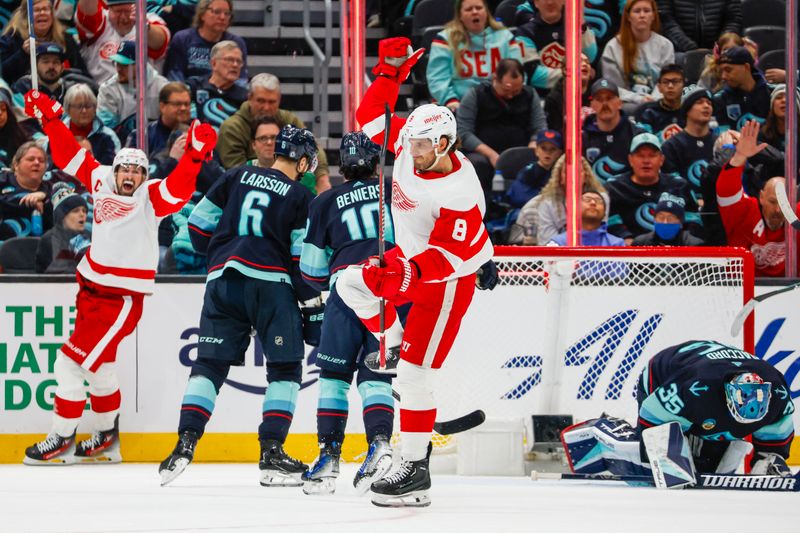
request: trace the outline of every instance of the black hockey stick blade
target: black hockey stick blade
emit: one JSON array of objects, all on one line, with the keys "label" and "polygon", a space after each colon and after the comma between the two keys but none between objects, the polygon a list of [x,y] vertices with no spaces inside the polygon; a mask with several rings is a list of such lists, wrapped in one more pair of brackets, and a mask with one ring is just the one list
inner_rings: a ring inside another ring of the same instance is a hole
[{"label": "black hockey stick blade", "polygon": [[786,220],[795,230],[800,231],[800,220],[797,216],[794,209],[789,202],[785,188],[778,179],[775,183],[775,190],[777,199],[781,212]]},{"label": "black hockey stick blade", "polygon": [[[739,490],[781,492],[800,492],[800,473],[792,476],[728,474],[697,474],[697,485],[687,488],[694,489]],[[654,485],[653,477],[646,475],[626,475],[571,473],[554,473],[531,471],[531,477],[532,481],[544,480],[610,481],[639,483],[640,484]]]},{"label": "black hockey stick blade", "polygon": [[441,435],[450,435],[466,431],[474,428],[485,422],[485,413],[481,410],[476,410],[465,415],[448,421],[438,422],[434,422],[434,430]]},{"label": "black hockey stick blade", "polygon": [[800,283],[795,283],[773,291],[756,296],[748,301],[737,314],[732,323],[731,328],[731,336],[737,336],[741,330],[745,321],[757,304],[774,296],[800,288]]}]

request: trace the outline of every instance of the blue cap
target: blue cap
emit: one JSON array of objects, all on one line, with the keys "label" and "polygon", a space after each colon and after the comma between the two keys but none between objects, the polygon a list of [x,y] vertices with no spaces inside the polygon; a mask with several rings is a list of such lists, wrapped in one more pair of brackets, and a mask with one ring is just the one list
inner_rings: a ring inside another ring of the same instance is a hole
[{"label": "blue cap", "polygon": [[36,50],[36,54],[37,58],[42,55],[51,54],[57,55],[63,59],[64,55],[64,51],[62,47],[55,43],[51,42],[41,42],[37,43]]},{"label": "blue cap", "polygon": [[742,65],[747,64],[752,67],[754,64],[754,58],[748,49],[742,46],[734,46],[723,52],[717,62],[720,65],[725,64]]},{"label": "blue cap", "polygon": [[561,134],[557,130],[548,129],[539,132],[536,137],[536,141],[537,145],[545,142],[550,143],[557,147],[559,150],[563,150],[563,143]]},{"label": "blue cap", "polygon": [[614,82],[609,80],[605,78],[600,78],[592,84],[591,89],[591,96],[595,96],[599,91],[606,90],[612,92],[614,95],[619,96],[619,91],[618,87]]},{"label": "blue cap", "polygon": [[658,137],[651,133],[644,132],[636,135],[632,140],[630,147],[630,153],[633,153],[638,150],[641,146],[646,145],[651,145],[657,149],[657,150],[661,151],[661,143],[658,138]]},{"label": "blue cap", "polygon": [[131,40],[127,40],[122,42],[116,54],[112,55],[110,59],[115,62],[124,65],[131,65],[135,63],[136,59],[135,46],[135,42]]}]

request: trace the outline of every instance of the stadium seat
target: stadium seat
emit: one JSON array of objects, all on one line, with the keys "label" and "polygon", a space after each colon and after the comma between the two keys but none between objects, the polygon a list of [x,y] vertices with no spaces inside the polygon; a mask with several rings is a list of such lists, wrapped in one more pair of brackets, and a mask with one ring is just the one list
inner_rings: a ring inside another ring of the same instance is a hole
[{"label": "stadium seat", "polygon": [[427,87],[426,72],[428,60],[432,42],[436,35],[445,27],[441,25],[437,25],[425,28],[419,42],[418,47],[425,48],[426,51],[414,67],[412,71],[414,88],[413,89],[413,99],[418,102],[431,99]]},{"label": "stadium seat", "polygon": [[745,36],[751,39],[759,45],[759,54],[763,54],[770,51],[783,49],[785,45],[786,31],[784,27],[780,26],[753,26],[747,28],[744,32]]},{"label": "stadium seat", "polygon": [[518,172],[524,167],[536,159],[534,151],[530,148],[526,146],[509,148],[501,153],[497,161],[495,169],[501,171],[506,181],[515,179]]},{"label": "stadium seat", "polygon": [[452,20],[454,12],[454,2],[451,0],[424,0],[418,4],[413,13],[412,40],[417,44],[427,28],[432,26],[443,25]]},{"label": "stadium seat", "polygon": [[494,13],[494,17],[503,23],[504,26],[509,27],[515,26],[515,18],[518,5],[526,1],[527,0],[503,0],[497,7]]},{"label": "stadium seat", "polygon": [[712,51],[703,48],[689,51],[684,54],[683,62],[684,74],[687,84],[695,84],[699,79],[705,67],[707,57]]},{"label": "stadium seat", "polygon": [[785,21],[786,11],[786,5],[785,0],[742,0],[742,20],[745,28],[763,25],[778,25]]},{"label": "stadium seat", "polygon": [[772,68],[785,69],[786,59],[785,50],[782,49],[778,50],[774,50],[761,54],[758,67],[762,70],[766,70]]},{"label": "stadium seat", "polygon": [[6,240],[0,247],[0,271],[6,274],[14,274],[35,273],[35,258],[39,240],[39,237],[16,237]]}]

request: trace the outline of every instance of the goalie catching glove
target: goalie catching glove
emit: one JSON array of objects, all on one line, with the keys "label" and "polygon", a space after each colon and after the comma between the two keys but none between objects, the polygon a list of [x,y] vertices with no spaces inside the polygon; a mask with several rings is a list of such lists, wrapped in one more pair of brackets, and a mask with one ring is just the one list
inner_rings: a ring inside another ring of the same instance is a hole
[{"label": "goalie catching glove", "polygon": [[217,135],[213,127],[196,119],[191,124],[187,136],[185,152],[193,161],[198,162],[209,161],[212,157],[212,153],[217,141]]},{"label": "goalie catching glove", "polygon": [[411,48],[411,41],[405,37],[393,37],[395,38],[382,39],[379,43],[379,62],[373,69],[373,74],[386,77],[401,84],[408,78],[411,70],[425,51],[424,47],[415,51]]},{"label": "goalie catching glove", "polygon": [[24,100],[25,106],[24,110],[27,116],[40,119],[43,125],[55,120],[59,120],[63,114],[63,109],[60,103],[41,92],[35,90],[31,90],[26,93]]},{"label": "goalie catching glove", "polygon": [[792,476],[792,472],[785,459],[781,456],[777,454],[764,452],[757,453],[758,458],[752,464],[751,475],[770,475],[786,477]]}]

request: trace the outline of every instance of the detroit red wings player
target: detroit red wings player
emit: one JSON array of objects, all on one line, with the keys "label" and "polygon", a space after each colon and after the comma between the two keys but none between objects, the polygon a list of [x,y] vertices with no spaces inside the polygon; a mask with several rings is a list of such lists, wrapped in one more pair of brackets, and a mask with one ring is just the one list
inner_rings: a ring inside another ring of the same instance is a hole
[{"label": "detroit red wings player", "polygon": [[[396,154],[392,187],[392,214],[396,247],[386,254],[384,267],[373,265],[348,267],[337,283],[339,295],[372,332],[377,332],[379,323],[379,297],[387,298],[386,319],[387,368],[397,371],[396,387],[402,398],[400,417],[402,460],[391,472],[371,485],[373,503],[382,506],[424,506],[430,504],[428,463],[430,438],[436,416],[432,380],[448,354],[473,295],[477,270],[493,256],[493,247],[482,221],[485,210],[484,196],[477,175],[467,158],[456,149],[456,124],[454,116],[446,107],[431,104],[418,107],[406,120],[393,116],[388,147]],[[410,42],[406,37],[381,40],[379,49],[380,61],[373,71],[378,77],[366,94],[356,116],[374,142],[381,144],[384,136],[384,104],[394,107],[400,86],[423,51],[411,53]],[[397,317],[394,305],[413,302],[404,330]],[[372,370],[378,369],[376,353],[365,361]]]},{"label": "detroit red wings player", "polygon": [[[116,156],[111,167],[100,165],[85,149],[81,148],[68,129],[59,119],[62,113],[60,104],[39,92],[31,91],[25,97],[25,111],[29,116],[41,118],[45,133],[49,136],[53,160],[57,166],[81,180],[94,197],[94,220],[91,245],[78,267],[77,314],[73,333],[58,353],[54,367],[57,386],[55,393],[53,427],[46,439],[26,449],[25,464],[71,464],[75,462],[120,462],[117,416],[121,399],[114,365],[118,344],[133,331],[142,313],[143,296],[152,292],[159,255],[157,233],[159,223],[162,218],[178,211],[191,198],[202,161],[209,156],[216,143],[216,134],[209,125],[196,122],[190,128],[185,154],[167,179],[147,181],[148,159],[140,149],[123,148]],[[84,380],[88,383],[96,431],[90,438],[75,445],[75,431],[86,402]]]}]

